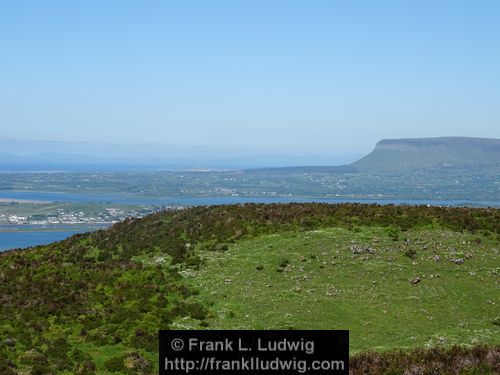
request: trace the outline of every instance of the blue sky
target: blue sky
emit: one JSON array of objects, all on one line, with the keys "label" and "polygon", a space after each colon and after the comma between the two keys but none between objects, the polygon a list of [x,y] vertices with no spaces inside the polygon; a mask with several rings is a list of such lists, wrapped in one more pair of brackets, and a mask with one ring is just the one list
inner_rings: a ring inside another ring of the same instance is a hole
[{"label": "blue sky", "polygon": [[43,140],[133,143],[152,142],[177,145],[229,146],[258,152],[305,153],[329,155],[367,152],[381,138],[390,138],[456,135],[500,138],[500,1],[258,1],[48,1],[2,1],[0,7],[0,136],[24,140]]}]

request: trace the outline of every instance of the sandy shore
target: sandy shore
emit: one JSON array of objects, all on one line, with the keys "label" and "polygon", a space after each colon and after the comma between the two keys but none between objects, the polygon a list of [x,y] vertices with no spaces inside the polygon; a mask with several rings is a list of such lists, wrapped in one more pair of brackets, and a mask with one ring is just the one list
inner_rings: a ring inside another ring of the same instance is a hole
[{"label": "sandy shore", "polygon": [[19,199],[5,198],[0,198],[0,203],[10,203],[14,202],[15,203],[30,203],[35,204],[52,203],[52,201],[36,200]]}]

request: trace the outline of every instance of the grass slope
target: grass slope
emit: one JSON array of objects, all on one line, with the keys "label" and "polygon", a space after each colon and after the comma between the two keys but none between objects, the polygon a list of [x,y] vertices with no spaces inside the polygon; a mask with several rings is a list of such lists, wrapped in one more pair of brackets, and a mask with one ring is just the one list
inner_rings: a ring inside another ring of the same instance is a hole
[{"label": "grass slope", "polygon": [[[455,344],[489,344],[485,350],[469,351],[474,359],[461,367],[478,367],[493,371],[498,353],[498,291],[500,211],[492,209],[464,209],[362,205],[291,204],[198,207],[186,210],[154,214],[140,220],[129,219],[108,229],[74,237],[52,245],[0,254],[0,374],[151,374],[157,372],[157,330],[182,327],[197,328],[351,328],[353,333],[352,352]],[[405,354],[394,356],[397,360],[377,360],[379,370],[383,363],[393,363],[395,369],[403,369],[416,362]],[[372,354],[356,363],[373,367]],[[434,356],[441,363],[449,363],[446,352]],[[409,278],[422,277],[417,286],[410,285]],[[463,257],[464,264],[453,264],[450,259]],[[441,256],[441,262],[434,262],[433,255]]]},{"label": "grass slope", "polygon": [[[333,228],[297,233],[283,233],[244,240],[230,246],[226,252],[202,252],[205,265],[199,271],[186,273],[207,305],[211,305],[209,327],[216,329],[351,329],[351,353],[370,350],[386,350],[458,344],[498,344],[500,335],[498,302],[500,298],[497,274],[500,270],[500,256],[494,247],[496,243],[478,236],[434,229],[416,229],[405,232],[395,241],[393,231],[378,227],[363,227],[353,229]],[[421,281],[414,285],[409,281],[419,276]],[[178,327],[198,327],[191,326],[181,320]],[[464,259],[464,264],[454,264],[454,259]]]}]

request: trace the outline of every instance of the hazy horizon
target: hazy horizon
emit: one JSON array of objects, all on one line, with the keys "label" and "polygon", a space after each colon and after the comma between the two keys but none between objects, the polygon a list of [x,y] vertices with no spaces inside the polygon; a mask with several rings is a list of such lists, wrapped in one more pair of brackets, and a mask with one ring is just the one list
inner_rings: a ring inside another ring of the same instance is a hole
[{"label": "hazy horizon", "polygon": [[[83,170],[96,168],[100,170],[123,170],[130,169],[155,170],[159,169],[186,170],[248,169],[274,167],[319,166],[339,166],[351,164],[370,154],[379,143],[363,154],[334,153],[332,149],[330,154],[281,152],[258,153],[254,150],[231,147],[166,145],[158,143],[117,144],[98,142],[27,141],[22,141],[0,137],[0,170],[8,171],[49,170]],[[449,136],[445,137],[389,139],[380,140],[381,146],[391,141],[427,141],[438,140],[442,142],[468,142],[472,148],[477,142],[492,141],[500,141],[500,139],[473,137]]]},{"label": "hazy horizon", "polygon": [[161,167],[174,169],[193,168],[218,168],[229,169],[291,166],[302,165],[339,165],[348,164],[361,158],[364,154],[346,154],[331,152],[327,155],[315,153],[274,152],[270,151],[260,153],[256,150],[226,147],[206,146],[184,146],[166,145],[158,143],[115,144],[111,143],[93,142],[28,141],[0,138],[0,169],[23,170],[52,168],[55,164],[64,165],[66,169],[72,165],[85,169],[85,166],[100,165],[106,168],[140,167],[148,169]]}]

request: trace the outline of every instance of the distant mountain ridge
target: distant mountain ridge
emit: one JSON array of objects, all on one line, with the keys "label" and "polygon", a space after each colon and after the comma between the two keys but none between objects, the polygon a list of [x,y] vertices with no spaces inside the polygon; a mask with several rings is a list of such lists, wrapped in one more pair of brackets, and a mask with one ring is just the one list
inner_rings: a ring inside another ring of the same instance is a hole
[{"label": "distant mountain ridge", "polygon": [[500,139],[461,137],[439,137],[435,138],[420,138],[384,139],[377,143],[375,148],[370,154],[349,165],[361,171],[386,172],[401,172],[424,169],[449,168],[473,168],[500,165]]}]

